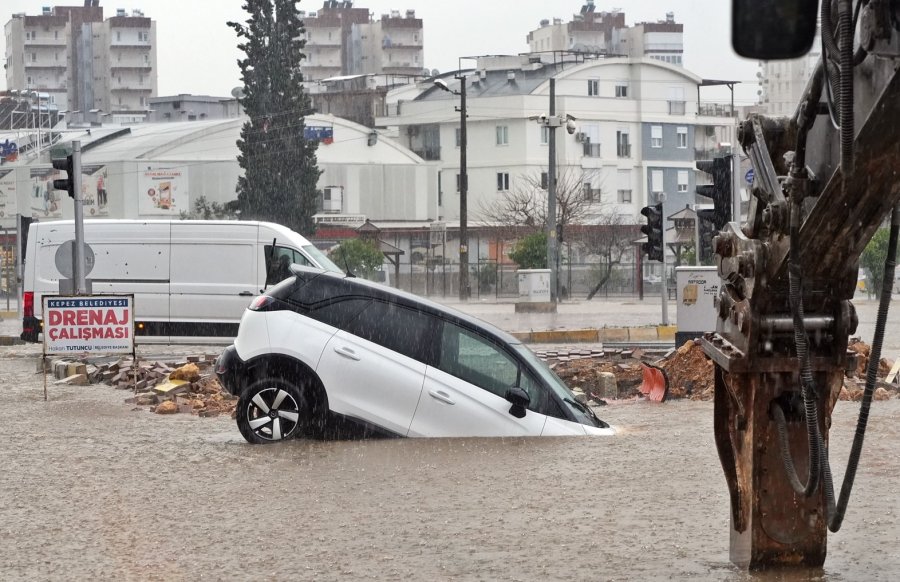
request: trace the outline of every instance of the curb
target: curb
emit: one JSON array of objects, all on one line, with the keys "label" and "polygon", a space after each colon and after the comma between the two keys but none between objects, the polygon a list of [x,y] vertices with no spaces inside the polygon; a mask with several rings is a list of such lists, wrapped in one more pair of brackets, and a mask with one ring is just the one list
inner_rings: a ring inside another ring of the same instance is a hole
[{"label": "curb", "polygon": [[513,336],[525,343],[619,343],[632,341],[637,342],[668,341],[674,341],[677,326],[668,326],[619,328],[598,328],[517,332],[511,332]]}]

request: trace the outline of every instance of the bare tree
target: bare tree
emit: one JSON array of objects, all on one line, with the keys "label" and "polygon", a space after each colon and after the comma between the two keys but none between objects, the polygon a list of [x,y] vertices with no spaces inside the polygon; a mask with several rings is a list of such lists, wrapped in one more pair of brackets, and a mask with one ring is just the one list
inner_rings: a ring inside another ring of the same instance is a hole
[{"label": "bare tree", "polygon": [[596,282],[589,292],[586,299],[591,300],[599,290],[605,286],[614,272],[615,267],[621,264],[625,258],[631,256],[634,251],[634,240],[640,236],[639,226],[629,223],[622,215],[615,213],[612,209],[606,208],[595,216],[591,226],[585,230],[581,237],[581,241],[588,253],[596,256],[599,260],[597,264],[599,274]]},{"label": "bare tree", "polygon": [[[547,175],[545,171],[534,175],[527,175],[520,178],[511,190],[501,192],[499,198],[489,202],[481,201],[479,205],[480,213],[484,220],[506,228],[513,232],[521,232],[522,227],[535,231],[547,228]],[[574,166],[563,166],[557,170],[556,189],[556,212],[557,234],[561,244],[568,226],[583,223],[586,217],[594,211],[593,207],[599,199],[600,188],[594,188],[590,186],[596,173]]]}]

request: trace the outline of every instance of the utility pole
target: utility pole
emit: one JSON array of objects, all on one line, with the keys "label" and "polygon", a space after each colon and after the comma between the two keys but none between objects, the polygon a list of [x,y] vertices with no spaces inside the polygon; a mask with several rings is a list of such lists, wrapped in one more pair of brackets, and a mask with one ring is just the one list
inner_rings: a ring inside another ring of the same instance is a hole
[{"label": "utility pole", "polygon": [[466,301],[469,297],[469,274],[468,270],[469,260],[467,222],[467,121],[466,98],[466,75],[462,73],[456,78],[460,80],[459,94],[460,98],[460,231],[459,255],[460,259],[459,296],[461,301]]},{"label": "utility pole", "polygon": [[[550,301],[556,303],[558,299],[557,287],[558,277],[558,265],[557,261],[558,251],[558,245],[556,225],[556,129],[560,123],[547,123],[549,133],[548,140],[549,157],[548,166],[548,207],[546,228],[547,232],[547,264],[550,270]],[[550,99],[549,112],[549,119],[553,120],[556,116],[556,102],[555,77],[550,77],[549,82]]]}]

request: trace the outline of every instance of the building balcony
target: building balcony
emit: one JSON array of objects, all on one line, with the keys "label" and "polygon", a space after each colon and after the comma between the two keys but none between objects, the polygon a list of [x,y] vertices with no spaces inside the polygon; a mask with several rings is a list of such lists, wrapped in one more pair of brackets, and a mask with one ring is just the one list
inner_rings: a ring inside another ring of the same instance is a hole
[{"label": "building balcony", "polygon": [[121,85],[115,85],[110,87],[110,92],[142,92],[151,93],[153,88],[147,86],[139,85],[133,85],[123,84]]},{"label": "building balcony", "polygon": [[583,143],[583,155],[586,157],[597,158],[601,158],[601,144],[597,143]]},{"label": "building balcony", "polygon": [[407,42],[405,41],[397,42],[399,41],[394,41],[390,43],[382,43],[382,48],[386,50],[419,50],[423,49],[423,41],[411,41]]},{"label": "building balcony", "polygon": [[736,111],[730,104],[720,103],[700,103],[699,108],[698,115],[716,117],[736,117]]},{"label": "building balcony", "polygon": [[65,63],[53,62],[54,63],[31,62],[30,63],[26,63],[24,68],[27,70],[36,69],[58,69],[65,70],[67,67]]},{"label": "building balcony", "polygon": [[439,161],[441,158],[441,150],[440,146],[434,146],[430,147],[425,147],[411,148],[413,152],[422,158],[427,161]]},{"label": "building balcony", "polygon": [[64,37],[56,39],[50,38],[44,38],[25,40],[23,44],[25,49],[34,48],[45,48],[49,47],[64,48],[67,46],[67,39]]},{"label": "building balcony", "polygon": [[117,63],[119,64],[109,66],[111,71],[121,70],[138,71],[143,71],[148,72],[152,70],[152,66],[149,64],[137,64]]}]

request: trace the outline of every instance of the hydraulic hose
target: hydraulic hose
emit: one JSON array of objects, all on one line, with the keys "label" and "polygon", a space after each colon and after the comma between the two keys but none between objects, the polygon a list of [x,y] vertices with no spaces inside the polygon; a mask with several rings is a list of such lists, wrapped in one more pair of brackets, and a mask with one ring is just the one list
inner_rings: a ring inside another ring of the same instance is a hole
[{"label": "hydraulic hose", "polygon": [[855,135],[853,113],[853,76],[852,72],[854,59],[853,42],[854,32],[852,11],[852,0],[838,0],[840,67],[840,104],[839,108],[841,141],[841,169],[845,189],[852,175],[854,155],[853,142]]},{"label": "hydraulic hose", "polygon": [[898,240],[900,233],[900,205],[896,205],[892,212],[887,257],[884,268],[881,293],[873,341],[868,361],[865,386],[856,429],[838,502],[835,508],[833,489],[830,472],[827,467],[827,449],[824,458],[826,465],[826,501],[828,509],[828,527],[833,532],[838,532],[844,519],[860,458],[877,377],[886,325],[891,298],[892,287],[895,275]]},{"label": "hydraulic hose", "polygon": [[817,393],[811,369],[806,332],[804,322],[804,312],[802,296],[802,270],[799,253],[799,229],[802,201],[797,197],[792,200],[790,222],[790,231],[791,243],[789,257],[789,275],[790,301],[794,324],[794,336],[797,355],[800,365],[801,396],[803,401],[808,443],[808,473],[805,486],[800,480],[793,462],[787,440],[786,420],[779,404],[774,404],[773,413],[778,433],[783,462],[790,482],[796,493],[809,497],[818,489],[821,472],[821,462],[825,455],[822,449],[823,441],[818,422]]}]

